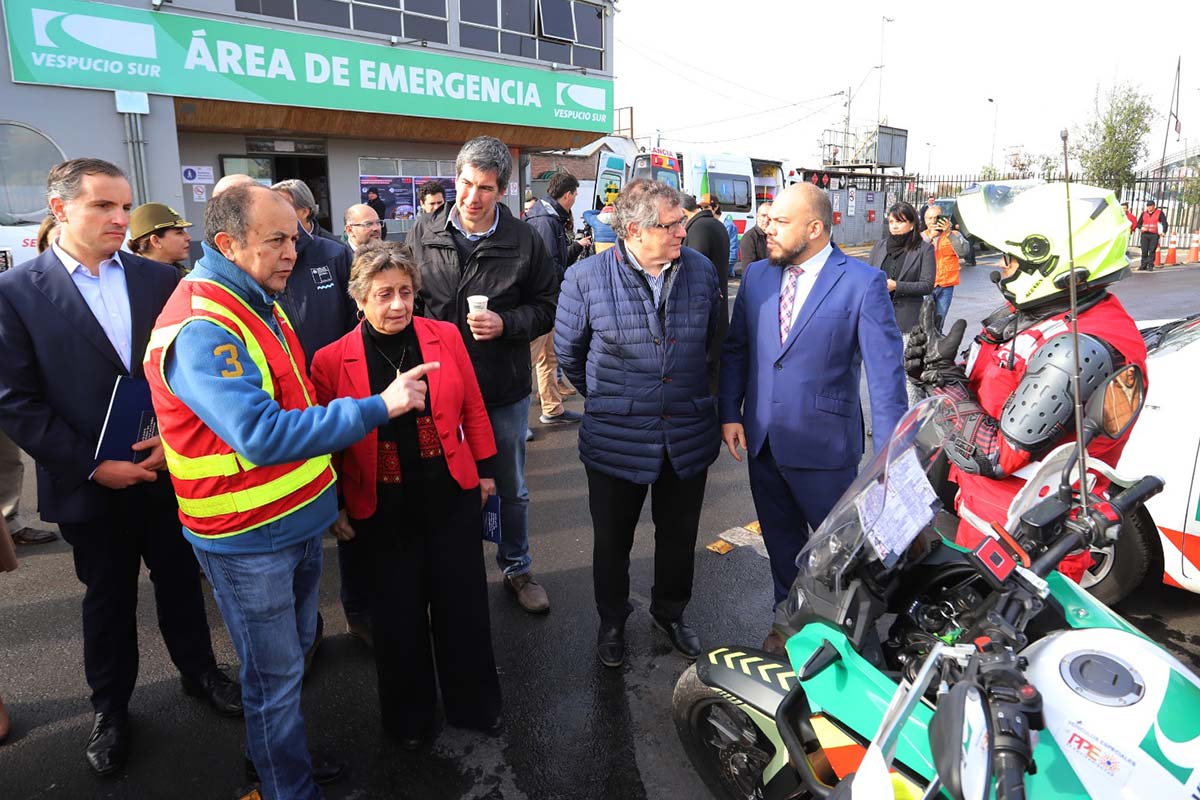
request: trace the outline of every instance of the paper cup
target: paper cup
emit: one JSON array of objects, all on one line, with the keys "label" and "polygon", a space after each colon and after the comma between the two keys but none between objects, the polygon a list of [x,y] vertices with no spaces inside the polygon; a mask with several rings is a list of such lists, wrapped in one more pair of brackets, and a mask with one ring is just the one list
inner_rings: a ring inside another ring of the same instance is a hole
[{"label": "paper cup", "polygon": [[476,314],[487,310],[488,301],[488,297],[483,295],[475,295],[467,297],[468,309],[469,313]]}]

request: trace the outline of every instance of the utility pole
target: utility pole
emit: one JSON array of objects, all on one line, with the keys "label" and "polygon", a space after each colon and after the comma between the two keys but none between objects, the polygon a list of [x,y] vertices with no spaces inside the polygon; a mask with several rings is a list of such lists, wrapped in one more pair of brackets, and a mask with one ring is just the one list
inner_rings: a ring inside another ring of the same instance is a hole
[{"label": "utility pole", "polygon": [[877,111],[876,119],[877,123],[877,149],[878,147],[878,126],[882,124],[882,97],[884,58],[884,45],[885,25],[890,22],[894,22],[894,18],[890,18],[885,16],[881,16],[880,54],[878,88]]},{"label": "utility pole", "polygon": [[853,87],[848,87],[847,94],[845,123],[843,149],[843,153],[846,154],[851,152],[849,147],[851,106]]},{"label": "utility pole", "polygon": [[994,104],[994,111],[993,132],[991,153],[990,164],[993,170],[995,170],[995,158],[996,136],[998,117],[998,100],[992,98],[988,98],[988,102]]}]

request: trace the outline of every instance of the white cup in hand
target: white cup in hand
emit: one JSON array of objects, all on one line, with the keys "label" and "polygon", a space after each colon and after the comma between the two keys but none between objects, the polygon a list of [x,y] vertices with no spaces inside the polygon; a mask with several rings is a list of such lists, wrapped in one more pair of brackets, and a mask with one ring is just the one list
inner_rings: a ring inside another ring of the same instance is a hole
[{"label": "white cup in hand", "polygon": [[467,297],[468,313],[475,314],[481,313],[487,310],[488,302],[488,296],[482,295],[473,295]]}]

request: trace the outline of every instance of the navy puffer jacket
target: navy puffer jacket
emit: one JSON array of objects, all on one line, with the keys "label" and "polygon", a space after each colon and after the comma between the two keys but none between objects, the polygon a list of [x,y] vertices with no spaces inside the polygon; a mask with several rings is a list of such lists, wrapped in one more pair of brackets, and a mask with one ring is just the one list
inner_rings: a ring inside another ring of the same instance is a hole
[{"label": "navy puffer jacket", "polygon": [[644,274],[631,267],[620,243],[601,254],[580,261],[568,271],[560,295],[555,328],[555,349],[564,374],[585,398],[585,413],[579,436],[580,458],[588,468],[640,484],[654,483],[661,471],[665,454],[681,479],[699,474],[716,459],[720,442],[719,428],[706,377],[706,348],[716,332],[720,303],[716,274],[705,257],[686,247],[671,270],[678,270],[660,309],[654,309],[652,292]]}]

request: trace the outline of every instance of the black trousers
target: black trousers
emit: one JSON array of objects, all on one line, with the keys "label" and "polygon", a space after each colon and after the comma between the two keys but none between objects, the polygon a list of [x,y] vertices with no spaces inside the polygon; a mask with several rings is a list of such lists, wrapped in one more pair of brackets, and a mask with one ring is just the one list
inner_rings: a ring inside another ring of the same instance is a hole
[{"label": "black trousers", "polygon": [[1141,256],[1140,269],[1153,269],[1155,265],[1155,255],[1159,245],[1160,236],[1156,233],[1149,233],[1143,232],[1141,235]]},{"label": "black trousers", "polygon": [[457,727],[487,729],[501,714],[502,701],[491,638],[486,574],[483,556],[480,490],[462,490],[448,477],[443,481],[404,486],[400,508],[352,524],[371,562],[370,611],[382,722],[386,731],[399,738],[426,737],[434,725],[439,685],[448,723]]},{"label": "black trousers", "polygon": [[693,477],[681,479],[665,458],[662,471],[653,485],[638,484],[588,468],[589,504],[594,527],[593,578],[598,613],[604,625],[622,625],[632,609],[629,599],[629,561],[636,527],[647,492],[651,492],[651,508],[655,531],[654,584],[651,591],[651,614],[665,622],[680,619],[691,597],[694,565],[694,552],[708,469]]},{"label": "black trousers", "polygon": [[182,674],[196,679],[215,665],[200,579],[200,571],[192,548],[183,535],[166,472],[157,479],[165,485],[146,484],[115,492],[110,515],[87,523],[59,523],[64,538],[72,547],[76,575],[86,588],[82,605],[85,672],[95,712],[125,711],[136,681],[139,662],[136,621],[140,564],[146,563],[154,590],[159,628],[173,663]]}]

